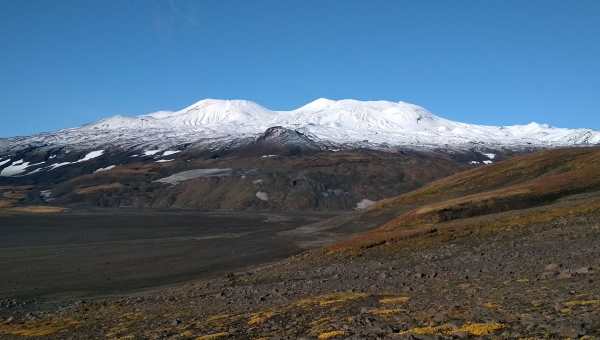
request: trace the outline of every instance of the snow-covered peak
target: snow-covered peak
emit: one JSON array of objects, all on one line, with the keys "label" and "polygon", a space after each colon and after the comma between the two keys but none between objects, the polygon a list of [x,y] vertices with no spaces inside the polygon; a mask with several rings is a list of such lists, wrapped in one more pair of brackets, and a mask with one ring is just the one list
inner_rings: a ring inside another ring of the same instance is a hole
[{"label": "snow-covered peak", "polygon": [[337,101],[321,98],[290,112],[300,123],[310,123],[334,127],[360,129],[399,130],[403,129],[422,130],[427,129],[436,130],[440,127],[451,129],[456,126],[451,122],[437,117],[422,107],[404,102],[374,101],[362,101],[347,99]]},{"label": "snow-covered peak", "polygon": [[320,98],[318,99],[313,101],[297,109],[292,111],[293,113],[294,111],[301,112],[317,112],[322,111],[330,107],[336,103],[336,101],[331,100],[324,98]]},{"label": "snow-covered peak", "polygon": [[195,126],[203,126],[230,122],[245,123],[258,119],[265,119],[273,116],[275,113],[253,102],[244,100],[227,100],[205,99],[176,112],[161,111],[147,116],[176,125]]}]

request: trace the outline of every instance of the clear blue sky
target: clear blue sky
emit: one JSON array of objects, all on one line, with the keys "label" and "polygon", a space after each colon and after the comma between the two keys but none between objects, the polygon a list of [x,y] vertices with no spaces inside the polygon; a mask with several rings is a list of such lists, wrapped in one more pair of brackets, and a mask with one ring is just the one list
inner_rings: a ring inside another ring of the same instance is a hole
[{"label": "clear blue sky", "polygon": [[272,110],[294,109],[317,98],[404,101],[419,105],[444,118],[476,124],[495,125],[527,124],[533,121],[561,127],[588,127],[600,130],[600,1],[596,0],[411,1],[293,0],[210,0],[105,0],[87,1],[1,0],[0,5],[0,137],[25,135],[77,126],[117,114],[138,115],[161,110],[178,110],[204,98],[252,100]]}]

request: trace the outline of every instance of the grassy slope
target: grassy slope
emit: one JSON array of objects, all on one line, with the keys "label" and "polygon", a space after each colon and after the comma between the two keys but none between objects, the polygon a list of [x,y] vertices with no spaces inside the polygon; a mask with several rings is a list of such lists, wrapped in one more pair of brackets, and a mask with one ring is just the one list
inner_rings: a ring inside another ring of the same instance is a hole
[{"label": "grassy slope", "polygon": [[37,194],[37,192],[32,192],[33,186],[0,186],[0,214],[5,213],[52,213],[65,212],[69,210],[67,208],[43,205],[25,205],[21,202],[29,197],[29,196]]},{"label": "grassy slope", "polygon": [[[519,224],[529,224],[543,221],[548,218],[559,218],[564,215],[594,212],[600,210],[600,202],[592,198],[584,199],[559,207],[554,206],[559,199],[572,195],[600,191],[600,148],[576,148],[545,150],[464,172],[439,180],[412,192],[380,202],[368,208],[361,218],[366,219],[384,213],[394,217],[375,231],[343,241],[331,247],[329,252],[363,249],[400,240],[413,239],[420,236],[436,233],[446,225],[456,225],[456,221],[461,221],[461,228],[474,227],[472,220],[477,217],[512,211],[524,211],[518,216]],[[486,226],[498,226],[508,223],[515,223],[514,217],[500,217],[486,221]],[[544,214],[534,210],[524,210],[535,207],[546,207]]]}]

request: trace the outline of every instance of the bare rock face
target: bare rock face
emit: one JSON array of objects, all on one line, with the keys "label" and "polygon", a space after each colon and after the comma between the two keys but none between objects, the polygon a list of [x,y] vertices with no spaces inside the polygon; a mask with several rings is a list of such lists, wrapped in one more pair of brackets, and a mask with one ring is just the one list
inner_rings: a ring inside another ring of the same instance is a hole
[{"label": "bare rock face", "polygon": [[[52,187],[44,187],[39,190],[50,190],[52,203],[62,205],[124,206],[164,208],[263,210],[308,210],[331,211],[363,209],[377,201],[413,190],[429,182],[471,167],[461,160],[445,153],[384,151],[357,149],[336,152],[328,151],[315,151],[306,137],[294,131],[273,128],[247,147],[242,147],[216,158],[210,156],[198,159],[181,152],[173,162],[136,164],[122,166],[106,171],[65,179]],[[289,153],[302,153],[295,156]]]},{"label": "bare rock face", "polygon": [[279,126],[269,128],[262,134],[253,140],[233,151],[232,155],[241,156],[272,156],[276,155],[281,156],[295,156],[311,154],[325,150],[325,148],[314,141],[304,134],[295,130],[289,129]]}]

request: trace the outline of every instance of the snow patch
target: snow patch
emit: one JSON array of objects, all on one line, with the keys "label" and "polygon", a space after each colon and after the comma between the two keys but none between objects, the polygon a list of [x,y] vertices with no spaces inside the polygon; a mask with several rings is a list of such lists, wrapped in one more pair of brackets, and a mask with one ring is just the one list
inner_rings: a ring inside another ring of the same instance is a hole
[{"label": "snow patch", "polygon": [[89,153],[83,158],[77,161],[77,163],[87,161],[91,159],[96,158],[100,156],[104,153],[105,150],[97,150]]},{"label": "snow patch", "polygon": [[46,166],[47,171],[53,170],[59,167],[66,166],[64,165],[74,164],[71,162],[63,162],[59,163],[56,163],[51,165],[47,167]]},{"label": "snow patch", "polygon": [[50,198],[51,194],[51,191],[49,190],[43,190],[45,191],[40,191],[40,195],[43,200],[48,203],[49,202],[53,199]]},{"label": "snow patch", "polygon": [[9,160],[11,159],[7,159],[3,161],[0,161],[0,166],[1,166],[11,161]]},{"label": "snow patch", "polygon": [[168,177],[157,180],[154,182],[160,182],[169,184],[176,185],[183,181],[196,178],[209,177],[230,176],[234,170],[230,168],[225,168],[221,169],[217,168],[213,168],[211,169],[198,169],[185,171],[175,174]]},{"label": "snow patch", "polygon": [[355,210],[362,209],[366,208],[376,203],[376,201],[373,201],[368,199],[364,199],[360,202],[358,202],[356,207]]},{"label": "snow patch", "polygon": [[472,161],[468,162],[468,164],[479,164],[479,162],[477,161]]},{"label": "snow patch", "polygon": [[115,165],[111,165],[109,166],[104,168],[100,168],[94,171],[94,173],[106,171],[110,170],[116,167]]},{"label": "snow patch", "polygon": [[259,191],[254,195],[259,199],[265,201],[269,200],[268,199],[268,194],[265,192]]},{"label": "snow patch", "polygon": [[278,155],[276,155],[264,155],[260,157],[265,158],[274,157]]},{"label": "snow patch", "polygon": [[158,150],[150,150],[144,151],[144,156],[150,156],[155,154],[161,151],[162,150],[156,149]]},{"label": "snow patch", "polygon": [[164,159],[160,160],[155,161],[161,163],[164,162],[169,162],[175,160],[173,159]]},{"label": "snow patch", "polygon": [[25,162],[21,159],[12,163],[12,164],[5,168],[0,172],[0,176],[7,177],[9,177],[17,175],[22,173],[26,171],[24,170],[29,166],[29,162]]},{"label": "snow patch", "polygon": [[490,160],[489,160],[484,160],[483,163],[486,164],[490,164],[494,162]]},{"label": "snow patch", "polygon": [[162,154],[162,158],[163,157],[174,154],[181,152],[181,150],[177,150],[173,151],[166,151]]},{"label": "snow patch", "polygon": [[482,154],[490,159],[494,159],[495,155],[494,153],[482,153]]}]

